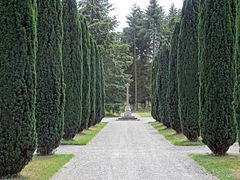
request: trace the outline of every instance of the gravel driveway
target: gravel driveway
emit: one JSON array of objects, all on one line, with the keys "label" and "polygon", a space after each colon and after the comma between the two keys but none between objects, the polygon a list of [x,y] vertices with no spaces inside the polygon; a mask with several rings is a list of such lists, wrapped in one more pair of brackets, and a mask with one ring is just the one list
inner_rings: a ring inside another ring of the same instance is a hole
[{"label": "gravel driveway", "polygon": [[[57,153],[74,154],[75,156],[69,163],[65,164],[63,168],[51,179],[56,180],[208,180],[217,179],[217,178],[208,173],[205,169],[201,167],[195,162],[188,157],[188,153],[203,153],[210,152],[206,146],[190,147],[176,147],[171,144],[153,128],[147,122],[154,120],[150,118],[143,118],[139,121],[116,121],[116,119],[109,118],[102,120],[110,123],[86,146],[60,146],[57,151]],[[237,145],[236,145],[230,150],[238,154]]]}]

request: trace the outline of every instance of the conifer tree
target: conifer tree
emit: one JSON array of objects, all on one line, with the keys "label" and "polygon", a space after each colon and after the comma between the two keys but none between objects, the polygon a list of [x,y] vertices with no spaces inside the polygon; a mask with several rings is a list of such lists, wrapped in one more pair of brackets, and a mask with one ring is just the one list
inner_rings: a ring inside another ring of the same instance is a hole
[{"label": "conifer tree", "polygon": [[158,71],[156,82],[156,87],[157,85],[158,89],[157,93],[159,98],[158,100],[159,102],[159,106],[157,111],[159,115],[160,120],[163,124],[169,128],[170,126],[169,118],[168,117],[167,102],[167,98],[168,80],[168,76],[169,58],[169,42],[168,44],[167,40],[163,40],[160,45],[161,45],[160,53],[158,62],[159,66]]},{"label": "conifer tree", "polygon": [[159,47],[156,55],[153,59],[152,69],[151,82],[151,90],[152,94],[151,101],[151,113],[152,117],[156,120],[158,120],[157,114],[158,104],[158,97],[156,92],[157,87],[156,83],[156,79],[158,71],[158,62],[160,50],[160,45]]},{"label": "conifer tree", "polygon": [[99,54],[100,60],[100,68],[101,84],[101,115],[100,119],[102,120],[104,118],[105,114],[105,83],[104,72],[103,61],[102,54],[101,52],[103,51],[100,51],[100,56]]},{"label": "conifer tree", "polygon": [[97,96],[96,101],[96,119],[95,124],[99,123],[101,119],[101,113],[102,111],[101,110],[102,96],[101,92],[102,94],[101,87],[101,66],[100,53],[100,49],[97,45],[96,47],[96,65],[95,63],[96,67],[96,98]]},{"label": "conifer tree", "polygon": [[180,120],[178,112],[178,90],[177,71],[177,51],[178,37],[180,28],[180,24],[178,23],[175,24],[175,29],[173,34],[171,42],[171,46],[169,58],[169,74],[168,89],[167,93],[168,107],[168,111],[167,109],[170,124],[172,129],[174,129],[177,133],[181,133],[181,129]]},{"label": "conifer tree", "polygon": [[91,36],[90,40],[91,48],[91,71],[90,92],[90,115],[88,127],[89,125],[89,127],[94,125],[95,120],[96,116],[96,84],[96,54],[95,49],[96,43]]},{"label": "conifer tree", "polygon": [[198,8],[199,0],[185,0],[183,6],[182,12],[182,16],[180,28],[178,48],[178,63],[177,67],[178,77],[178,81],[179,109],[179,113],[182,130],[184,135],[191,141],[197,141],[200,134],[200,130],[198,122],[198,113],[199,107],[198,94],[199,90],[198,67]]},{"label": "conifer tree", "polygon": [[234,112],[232,104],[233,100],[234,74],[233,68],[234,68],[233,52],[235,32],[234,25],[235,21],[234,19],[235,9],[234,0],[215,1],[211,0],[202,0],[200,4],[199,35],[199,62],[200,84],[200,90],[199,95],[200,103],[199,118],[201,130],[201,134],[203,141],[211,150],[216,155],[225,155],[230,146],[236,141],[236,125],[234,119]]},{"label": "conifer tree", "polygon": [[63,135],[64,121],[65,88],[63,71],[62,54],[63,24],[62,26],[62,4],[61,0],[37,0],[38,10],[38,39],[37,66],[37,92],[36,115],[38,139],[38,152],[42,155],[46,155],[51,154],[54,149],[58,147]]},{"label": "conifer tree", "polygon": [[82,108],[82,78],[83,74],[82,61],[82,47],[81,49],[82,34],[77,7],[77,3],[76,0],[63,0],[63,27],[64,31],[63,42],[63,49],[62,47],[63,55],[63,62],[64,76],[64,80],[66,84],[66,99],[64,117],[64,134],[63,138],[66,140],[72,139],[76,135],[81,124]]},{"label": "conifer tree", "polygon": [[82,94],[82,120],[81,127],[80,131],[84,129],[88,128],[89,119],[90,115],[90,78],[91,74],[90,69],[90,55],[91,51],[90,42],[90,36],[85,17],[81,16],[81,20],[82,36],[82,40],[83,58],[83,75]]},{"label": "conifer tree", "polygon": [[35,67],[36,63],[37,36],[36,25],[37,14],[36,1],[34,0],[11,1],[5,0],[0,2],[0,49],[0,95],[0,178],[14,175],[20,172],[31,160],[36,147],[36,125],[35,114],[36,92],[36,71]]},{"label": "conifer tree", "polygon": [[234,54],[235,72],[235,78],[234,83],[235,81],[234,88],[234,103],[235,117],[238,127],[238,140],[240,145],[240,92],[240,74],[239,70],[240,66],[240,3],[237,3],[236,12],[236,29],[235,50]]}]

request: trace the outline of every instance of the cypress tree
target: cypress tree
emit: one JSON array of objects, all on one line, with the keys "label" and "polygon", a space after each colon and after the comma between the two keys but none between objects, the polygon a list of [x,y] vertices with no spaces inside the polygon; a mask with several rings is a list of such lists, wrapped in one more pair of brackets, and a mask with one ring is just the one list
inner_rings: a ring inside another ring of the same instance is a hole
[{"label": "cypress tree", "polygon": [[97,45],[96,47],[96,119],[95,124],[99,123],[101,119],[101,111],[102,113],[101,108],[102,97],[101,86],[101,74],[100,70],[101,72],[100,64],[101,66],[100,55],[100,49]]},{"label": "cypress tree", "polygon": [[199,0],[185,0],[183,5],[181,22],[179,35],[178,52],[177,73],[178,71],[178,84],[179,106],[179,113],[182,130],[184,135],[191,141],[197,141],[200,134],[200,130],[198,120],[199,103],[198,98],[199,87],[198,70],[198,8]]},{"label": "cypress tree", "polygon": [[63,134],[64,122],[65,87],[64,80],[62,58],[62,40],[63,36],[62,15],[62,4],[61,0],[37,0],[38,6],[38,43],[39,43],[37,55],[37,94],[36,113],[38,140],[38,152],[42,155],[47,155],[51,153],[54,149],[58,147]]},{"label": "cypress tree", "polygon": [[158,98],[159,103],[159,106],[157,111],[159,115],[160,120],[163,124],[169,128],[170,126],[169,118],[168,117],[167,102],[167,98],[168,80],[168,75],[169,57],[169,44],[166,39],[162,43],[161,41],[161,46],[159,58],[159,65],[157,77],[156,82],[157,80],[158,92],[157,92],[159,99]]},{"label": "cypress tree", "polygon": [[159,51],[160,47],[160,45],[156,55],[153,60],[152,66],[151,83],[151,90],[152,94],[151,101],[151,114],[154,119],[158,121],[157,113],[158,103],[158,98],[156,88],[157,90],[156,80],[158,69],[158,62],[160,50]]},{"label": "cypress tree", "polygon": [[76,135],[81,124],[82,108],[82,75],[83,71],[82,66],[82,52],[81,45],[82,35],[78,12],[77,8],[77,4],[76,0],[63,0],[63,26],[64,30],[63,45],[62,49],[63,53],[63,62],[64,76],[64,80],[66,84],[66,99],[64,117],[64,134],[63,138],[67,140],[72,139]]},{"label": "cypress tree", "polygon": [[101,84],[101,115],[100,119],[102,120],[104,118],[105,114],[105,83],[104,72],[103,63],[102,54],[100,50],[100,56],[99,54],[100,58],[100,68]]},{"label": "cypress tree", "polygon": [[238,140],[240,145],[240,93],[239,95],[240,89],[240,71],[239,73],[240,65],[240,3],[238,3],[237,6],[236,27],[236,39],[234,56],[235,70],[235,77],[234,94],[234,103],[235,117],[238,127]]},{"label": "cypress tree", "polygon": [[80,132],[81,131],[84,129],[88,128],[89,119],[90,115],[90,78],[91,74],[90,69],[90,55],[91,51],[90,44],[90,36],[86,21],[85,17],[81,16],[81,20],[82,36],[82,40],[83,58],[83,75],[82,94],[82,120]]},{"label": "cypress tree", "polygon": [[167,94],[168,104],[168,108],[167,113],[168,111],[169,121],[172,129],[174,129],[177,133],[181,133],[181,129],[180,120],[178,112],[178,90],[177,71],[177,51],[178,37],[180,29],[180,24],[177,22],[175,25],[175,29],[173,34],[171,42],[171,46],[169,58],[169,74],[168,89]]},{"label": "cypress tree", "polygon": [[89,125],[89,127],[94,125],[95,120],[96,116],[96,53],[95,51],[96,43],[91,36],[90,40],[91,48],[91,73],[90,90],[90,115],[88,127]]},{"label": "cypress tree", "polygon": [[35,67],[36,63],[36,49],[37,43],[36,22],[37,14],[36,12],[36,0],[31,0],[11,1],[5,0],[0,2],[0,64],[1,62],[0,69],[0,178],[18,174],[31,159],[36,148],[36,125],[35,114],[36,92],[36,71]]},{"label": "cypress tree", "polygon": [[200,90],[199,94],[200,104],[199,117],[201,130],[201,134],[203,141],[211,150],[215,155],[225,155],[230,146],[236,141],[236,126],[234,118],[234,112],[232,104],[233,100],[234,74],[233,68],[234,68],[233,52],[234,42],[234,23],[233,19],[234,6],[233,8],[234,1],[232,0],[217,1],[211,0],[204,0],[200,2],[199,36],[199,61],[200,83]]}]

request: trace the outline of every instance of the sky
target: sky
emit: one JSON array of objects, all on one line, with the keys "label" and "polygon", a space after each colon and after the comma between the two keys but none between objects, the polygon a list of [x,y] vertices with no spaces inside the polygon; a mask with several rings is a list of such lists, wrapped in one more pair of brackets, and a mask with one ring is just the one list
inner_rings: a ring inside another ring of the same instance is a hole
[{"label": "sky", "polygon": [[[115,10],[111,12],[111,16],[115,15],[116,16],[118,21],[119,21],[119,27],[115,30],[120,31],[122,31],[123,28],[127,26],[126,20],[126,16],[127,16],[131,13],[131,9],[135,3],[136,4],[139,5],[142,9],[146,9],[149,4],[149,0],[108,0],[108,1],[111,5],[112,3]],[[158,4],[163,7],[166,13],[167,13],[172,3],[176,4],[175,5],[178,9],[182,8],[183,0],[158,0]]]}]

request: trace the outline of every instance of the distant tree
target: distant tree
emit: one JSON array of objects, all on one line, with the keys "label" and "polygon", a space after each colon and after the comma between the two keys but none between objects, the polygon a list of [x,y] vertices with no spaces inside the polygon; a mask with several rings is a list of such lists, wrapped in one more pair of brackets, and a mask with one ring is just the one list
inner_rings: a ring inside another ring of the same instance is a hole
[{"label": "distant tree", "polygon": [[168,84],[167,99],[168,105],[167,110],[170,124],[172,129],[174,129],[177,133],[181,133],[181,127],[180,120],[178,112],[178,89],[177,70],[177,51],[178,39],[180,28],[180,23],[177,22],[175,25],[175,29],[172,38],[171,43],[171,47],[169,57],[169,79]]},{"label": "distant tree", "polygon": [[149,5],[146,10],[145,17],[146,15],[145,26],[146,28],[148,33],[150,44],[151,44],[150,47],[152,53],[152,57],[154,57],[156,54],[157,46],[158,48],[160,40],[163,35],[165,20],[165,14],[163,8],[164,7],[159,6],[157,2],[157,0],[149,0]]},{"label": "distant tree", "polygon": [[[199,118],[201,130],[201,134],[203,141],[211,150],[216,155],[223,156],[229,148],[236,140],[236,126],[234,118],[234,111],[232,103],[233,101],[234,75],[234,61],[233,54],[235,31],[235,20],[234,18],[236,9],[235,5],[236,1],[234,0],[217,1],[207,0],[202,0],[200,3],[199,36],[199,62],[200,84],[200,90],[199,94],[200,103]],[[237,62],[236,66],[238,66]]]},{"label": "distant tree", "polygon": [[83,70],[82,65],[83,61],[82,52],[82,32],[78,13],[76,0],[63,0],[63,27],[64,31],[63,46],[62,50],[63,52],[63,60],[64,78],[66,85],[66,100],[64,118],[64,134],[63,138],[67,140],[72,139],[76,135],[81,124],[82,112],[82,84]]},{"label": "distant tree", "polygon": [[108,14],[114,9],[113,5],[108,2],[108,0],[80,0],[79,3],[79,12],[85,16],[89,29],[90,32],[94,40],[96,40],[97,44],[101,46],[103,46],[103,50],[107,49],[108,46],[111,45],[112,39],[112,35],[111,33],[117,25],[117,22],[116,17],[112,17]]},{"label": "distant tree", "polygon": [[0,178],[5,177],[9,177],[18,173],[31,161],[34,152],[36,148],[36,125],[35,114],[36,92],[36,71],[35,67],[36,63],[37,37],[36,24],[37,24],[36,7],[36,0],[4,1],[0,1],[0,60],[1,63],[0,68]]},{"label": "distant tree", "polygon": [[190,141],[197,141],[200,134],[200,130],[198,122],[199,103],[198,96],[199,88],[198,65],[198,8],[199,0],[185,0],[183,5],[181,22],[180,23],[180,27],[178,49],[177,61],[178,83],[179,110],[180,121],[183,133]]},{"label": "distant tree", "polygon": [[83,75],[82,94],[82,121],[80,131],[84,129],[88,128],[89,119],[90,115],[90,80],[91,72],[90,68],[91,62],[90,63],[91,58],[90,55],[91,55],[90,36],[87,24],[85,17],[81,16],[81,22],[82,36],[82,40],[83,58]]},{"label": "distant tree", "polygon": [[62,1],[60,0],[44,1],[46,0],[37,0],[38,8],[38,37],[37,68],[37,96],[36,113],[38,140],[38,147],[37,151],[42,155],[47,155],[51,154],[54,149],[58,147],[63,136],[64,120],[65,91],[64,77],[63,73],[62,52],[63,27],[62,20]]},{"label": "distant tree", "polygon": [[164,31],[169,40],[171,41],[171,39],[175,29],[175,24],[180,21],[181,17],[180,14],[181,14],[179,10],[176,8],[174,4],[172,4],[170,8],[167,16],[166,17],[166,26]]},{"label": "distant tree", "polygon": [[[101,48],[102,55],[104,68],[106,92],[105,98],[106,108],[107,111],[117,112],[121,111],[125,99],[121,98],[126,94],[123,90],[125,86],[125,82],[131,82],[130,76],[125,73],[125,69],[130,65],[127,63],[131,57],[128,54],[129,50],[129,46],[127,44],[121,43],[121,34],[112,31],[117,27],[117,22],[115,17],[110,16],[110,13],[113,9],[112,4],[105,0],[99,0],[95,1],[91,0],[80,0],[79,3],[79,12],[85,16],[86,16],[88,27],[89,25],[89,30],[93,38]],[[121,64],[126,63],[126,66]],[[121,79],[121,81],[118,80]]]},{"label": "distant tree", "polygon": [[107,111],[115,113],[119,113],[122,109],[124,107],[124,103],[126,99],[125,85],[127,82],[131,83],[131,77],[130,75],[125,73],[125,72],[129,67],[132,63],[132,58],[129,54],[129,45],[121,42],[121,40],[122,34],[118,33],[115,33],[114,36],[111,46],[105,51],[108,55],[107,57],[105,56],[104,64],[105,84],[105,88],[106,98],[105,96],[106,109]]},{"label": "distant tree", "polygon": [[[141,86],[141,83],[143,83],[144,78],[142,78],[143,72],[140,72],[139,69],[144,69],[142,68],[146,65],[150,66],[146,68],[144,74],[147,70],[149,71],[148,76],[148,81],[150,82],[150,69],[151,65],[152,64],[148,63],[149,58],[148,55],[150,50],[149,49],[149,42],[147,39],[147,31],[144,27],[144,13],[139,6],[135,5],[134,5],[131,13],[127,18],[128,25],[129,27],[123,29],[123,39],[122,37],[123,42],[129,44],[130,46],[130,54],[133,58],[133,63],[126,72],[132,75],[133,79],[133,84],[130,88],[130,94],[132,94],[132,98],[131,96],[129,101],[135,104],[135,109],[139,108],[137,107],[139,100],[139,89],[141,92],[147,92],[149,97],[150,92],[146,90],[146,86]],[[147,85],[150,86],[150,83]],[[140,80],[143,79],[142,81]]]}]

